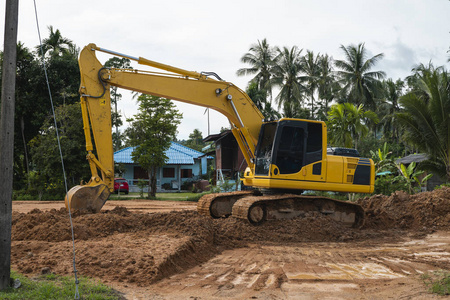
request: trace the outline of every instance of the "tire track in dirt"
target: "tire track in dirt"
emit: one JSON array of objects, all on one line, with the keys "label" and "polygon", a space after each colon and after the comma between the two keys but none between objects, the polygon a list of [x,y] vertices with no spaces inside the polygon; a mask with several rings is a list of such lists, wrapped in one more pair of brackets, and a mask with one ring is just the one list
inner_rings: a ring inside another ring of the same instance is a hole
[{"label": "tire track in dirt", "polygon": [[[179,297],[217,299],[227,298],[244,299],[323,299],[329,297],[336,299],[347,299],[364,298],[377,299],[409,297],[429,299],[430,295],[418,279],[421,274],[444,268],[448,269],[450,262],[450,247],[447,242],[450,238],[450,232],[440,232],[431,235],[424,239],[410,239],[397,243],[380,243],[377,247],[367,246],[360,242],[352,245],[344,243],[305,243],[287,246],[250,245],[244,248],[226,250],[212,259],[183,273],[165,279],[154,285],[148,295],[155,296],[164,295],[164,299],[175,299]],[[375,285],[381,285],[396,282],[389,290],[371,289]],[[434,265],[437,259],[445,263],[439,266]]]}]

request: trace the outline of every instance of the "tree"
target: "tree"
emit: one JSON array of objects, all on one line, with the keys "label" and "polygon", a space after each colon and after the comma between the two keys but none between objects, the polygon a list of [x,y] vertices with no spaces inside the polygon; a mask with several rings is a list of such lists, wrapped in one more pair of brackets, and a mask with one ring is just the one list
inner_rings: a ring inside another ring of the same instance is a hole
[{"label": "tree", "polygon": [[165,165],[167,158],[165,152],[169,149],[171,142],[175,137],[177,132],[177,126],[181,123],[182,114],[178,112],[172,101],[164,98],[142,94],[138,97],[139,107],[139,113],[132,118],[126,121],[130,122],[130,127],[126,129],[125,133],[129,140],[130,145],[135,147],[132,153],[133,161],[137,163],[147,171],[149,179],[148,186],[148,198],[154,198],[156,193],[156,176],[157,169]]},{"label": "tree", "polygon": [[278,108],[283,107],[285,117],[295,117],[296,111],[300,108],[303,101],[303,93],[305,89],[299,78],[301,71],[302,73],[301,56],[301,49],[299,49],[294,45],[290,50],[286,46],[282,49],[277,48],[276,66],[273,69],[273,76],[271,80],[273,86],[279,87],[280,91],[276,98],[276,102],[278,103]]},{"label": "tree", "polygon": [[246,92],[248,96],[252,99],[256,106],[266,118],[270,118],[277,119],[281,118],[281,114],[273,108],[270,102],[266,101],[265,100],[266,95],[265,91],[259,89],[257,84],[254,82],[250,82],[247,88]]},{"label": "tree", "polygon": [[430,159],[421,163],[422,167],[450,180],[450,140],[449,136],[450,128],[450,81],[448,72],[441,67],[435,69],[432,65],[428,68],[423,68],[420,72],[415,75],[418,87],[400,98],[399,103],[404,108],[402,112],[396,115],[404,131],[404,137],[409,144],[413,145],[416,149],[429,155]]},{"label": "tree", "polygon": [[[114,104],[114,110],[111,114],[112,120],[112,126],[115,127],[115,131],[112,136],[113,140],[113,145],[114,151],[120,150],[122,146],[123,135],[119,133],[118,127],[124,125],[121,119],[121,115],[117,109],[117,104],[120,99],[121,101],[122,95],[118,91],[118,87],[114,86],[111,86],[111,103]],[[130,60],[126,58],[113,57],[105,62],[105,67],[117,68],[121,68],[132,69]]]},{"label": "tree", "polygon": [[73,42],[69,39],[63,37],[57,28],[55,32],[52,25],[48,27],[50,32],[49,37],[42,40],[42,53],[40,45],[35,47],[39,55],[44,55],[48,54],[51,56],[61,56],[65,54],[70,54],[73,49]]},{"label": "tree", "polygon": [[[22,132],[20,135],[28,143],[35,137],[40,134],[41,128],[45,121],[52,112],[43,65],[43,60],[36,58],[32,62],[28,64],[21,74],[22,79],[18,83],[16,91],[17,96],[20,101],[16,106],[17,115],[16,119],[16,123]],[[77,55],[67,53],[60,56],[50,56],[46,61],[47,73],[53,101],[55,107],[66,104],[69,105],[79,102],[79,69],[77,59]],[[15,147],[20,150],[19,155],[23,153],[23,148]],[[20,155],[15,157],[20,160]]]},{"label": "tree", "polygon": [[241,60],[244,63],[252,65],[250,68],[242,68],[237,71],[238,76],[252,75],[256,74],[254,78],[250,81],[257,83],[258,89],[265,92],[264,102],[267,102],[268,95],[272,96],[271,95],[271,84],[270,80],[272,76],[272,70],[275,65],[275,60],[276,53],[274,48],[270,47],[266,39],[264,39],[256,44],[251,45],[248,53],[244,54]]},{"label": "tree", "polygon": [[[86,160],[85,139],[83,131],[83,126],[80,103],[62,105],[55,108],[56,121],[58,125],[58,130],[61,142],[62,152],[66,174],[68,181],[70,187],[79,184],[81,180],[87,180],[90,176],[89,165],[79,163]],[[29,144],[32,158],[32,162],[35,167],[35,171],[46,179],[47,184],[46,188],[48,193],[65,194],[64,188],[63,175],[55,128],[54,123],[53,116],[48,116],[41,127],[40,134],[35,137]]]},{"label": "tree", "polygon": [[366,124],[368,120],[377,123],[378,119],[377,115],[371,111],[363,111],[363,105],[356,106],[350,103],[339,104],[333,105],[328,113],[328,120],[329,138],[331,143],[337,146],[341,146],[350,148],[353,147],[357,148],[358,140],[366,135],[369,131]]},{"label": "tree", "polygon": [[400,111],[399,100],[403,93],[404,83],[400,78],[395,82],[391,79],[387,79],[389,80],[383,81],[384,93],[384,98],[378,107],[377,111],[379,115],[383,116],[380,122],[382,126],[384,136],[389,139],[398,143],[400,136],[397,123],[396,114]]},{"label": "tree", "polygon": [[189,133],[189,138],[187,141],[183,142],[183,145],[190,148],[201,152],[203,147],[205,146],[205,143],[203,141],[202,132],[198,129],[194,129],[194,130],[190,135]]},{"label": "tree", "polygon": [[302,71],[304,75],[300,76],[300,80],[303,81],[306,90],[306,94],[309,96],[311,105],[311,118],[314,118],[315,112],[314,102],[316,101],[314,96],[319,85],[320,75],[321,70],[319,65],[320,59],[320,55],[314,56],[314,51],[307,50],[306,55],[302,57],[301,61],[302,67]]},{"label": "tree", "polygon": [[385,55],[381,53],[367,59],[368,54],[362,42],[358,46],[350,45],[346,47],[342,45],[340,47],[343,51],[345,55],[345,60],[335,60],[335,66],[341,70],[336,71],[342,86],[343,98],[350,102],[358,105],[363,104],[371,109],[375,110],[376,106],[375,98],[379,96],[382,90],[380,80],[385,77],[385,73],[382,71],[370,71],[383,56]]},{"label": "tree", "polygon": [[[15,109],[14,168],[14,190],[22,189],[25,181],[29,182],[27,174],[31,169],[31,161],[28,146],[29,142],[40,133],[44,121],[51,113],[51,108],[46,80],[44,75],[43,62],[42,57],[37,56],[27,48],[19,41],[17,47],[16,105]],[[78,53],[75,45],[71,45],[66,53],[58,55],[48,55],[45,60],[53,101],[55,106],[75,103],[79,101],[79,70],[77,60]]]},{"label": "tree", "polygon": [[317,119],[326,120],[327,113],[329,108],[329,105],[334,99],[339,92],[340,86],[336,79],[335,73],[333,70],[333,58],[327,55],[322,55],[319,60],[319,64],[320,72],[318,82],[318,98],[321,105],[319,112],[316,117]]}]

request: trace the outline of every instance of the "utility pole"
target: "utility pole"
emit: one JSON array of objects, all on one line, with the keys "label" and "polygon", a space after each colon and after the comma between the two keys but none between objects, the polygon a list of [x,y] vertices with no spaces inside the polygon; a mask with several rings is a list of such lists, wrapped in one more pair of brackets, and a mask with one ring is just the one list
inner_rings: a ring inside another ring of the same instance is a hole
[{"label": "utility pole", "polygon": [[3,63],[1,98],[0,143],[0,290],[4,290],[10,286],[11,246],[12,208],[13,165],[14,137],[15,88],[17,45],[18,7],[18,0],[6,0]]}]

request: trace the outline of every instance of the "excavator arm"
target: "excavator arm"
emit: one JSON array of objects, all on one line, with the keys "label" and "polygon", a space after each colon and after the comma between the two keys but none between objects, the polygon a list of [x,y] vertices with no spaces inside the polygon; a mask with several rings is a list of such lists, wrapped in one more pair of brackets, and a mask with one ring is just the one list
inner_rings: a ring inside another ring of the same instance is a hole
[{"label": "excavator arm", "polygon": [[[81,78],[80,92],[84,131],[86,139],[87,158],[89,162],[92,176],[89,182],[85,185],[77,185],[69,191],[66,197],[66,206],[75,209],[86,209],[98,212],[114,189],[114,168],[111,126],[110,85],[141,93],[153,95],[210,108],[220,112],[228,118],[232,126],[232,132],[236,139],[249,167],[253,169],[255,149],[263,120],[263,116],[246,93],[231,83],[221,80],[215,73],[199,73],[185,70],[156,62],[140,57],[133,57],[97,47],[95,44],[89,44],[80,52],[79,63]],[[96,56],[96,50],[136,61],[140,64],[150,66],[160,72],[141,71],[130,69],[124,69],[104,68]],[[217,79],[209,78],[214,75]]]}]

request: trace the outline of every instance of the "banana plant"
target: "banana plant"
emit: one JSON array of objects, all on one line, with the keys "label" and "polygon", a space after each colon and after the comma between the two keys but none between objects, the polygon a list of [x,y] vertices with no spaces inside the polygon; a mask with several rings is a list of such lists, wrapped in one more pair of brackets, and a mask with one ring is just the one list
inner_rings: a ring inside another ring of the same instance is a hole
[{"label": "banana plant", "polygon": [[373,159],[374,159],[377,172],[385,171],[387,170],[391,171],[396,168],[394,161],[388,156],[393,153],[390,151],[387,143],[385,142],[383,146],[383,148],[379,148],[377,152],[370,150]]},{"label": "banana plant", "polygon": [[[407,184],[409,190],[408,192],[413,195],[416,191],[420,192],[421,188],[433,175],[434,174],[429,174],[424,177],[421,179],[419,179],[419,176],[423,174],[425,172],[421,170],[416,171],[415,169],[416,165],[416,162],[412,162],[407,168],[404,164],[401,164],[397,165],[398,168],[402,176],[405,180]],[[419,185],[417,186],[419,187],[414,187],[415,184]]]}]

